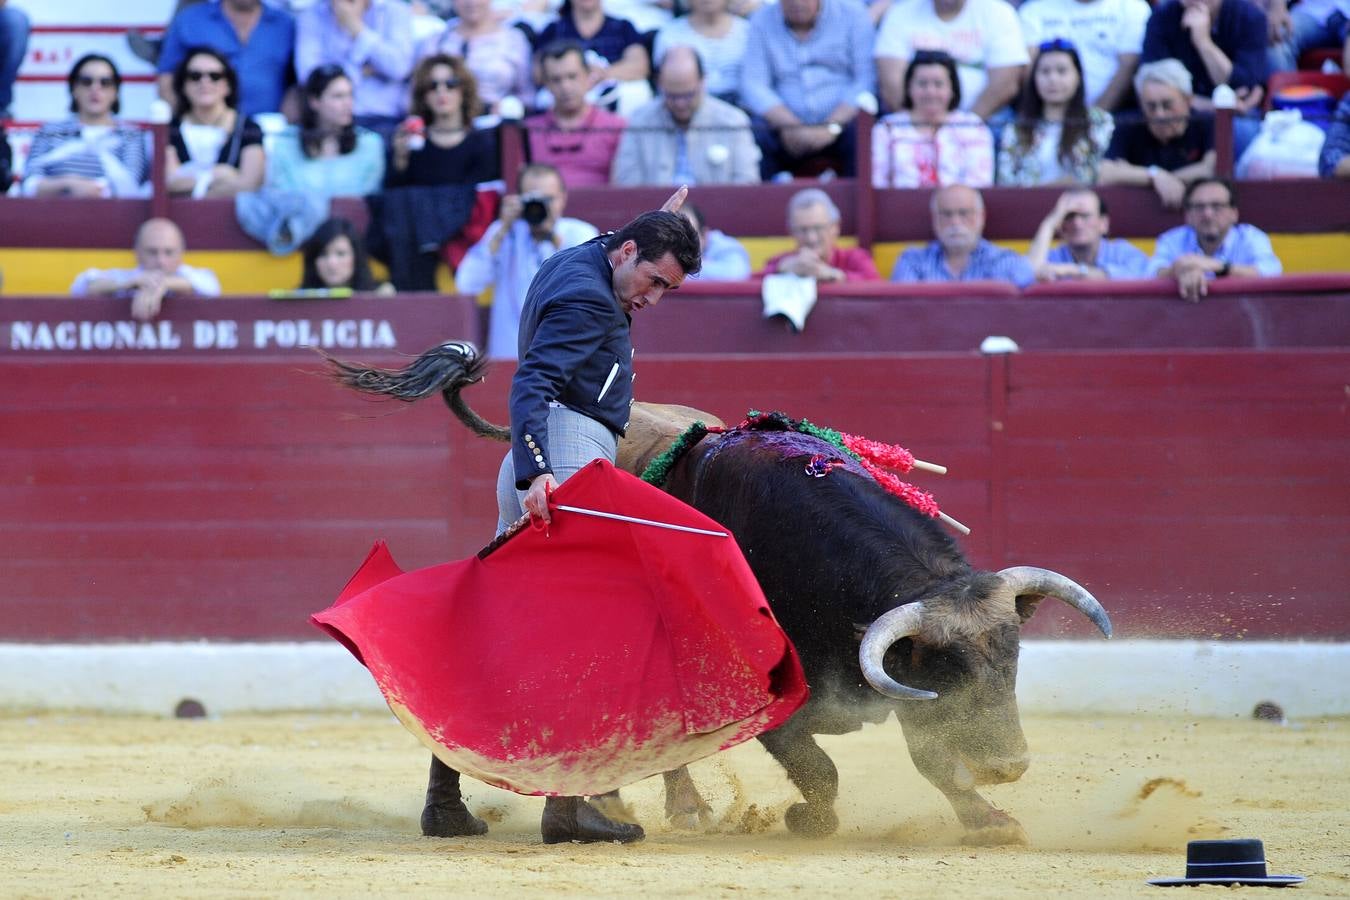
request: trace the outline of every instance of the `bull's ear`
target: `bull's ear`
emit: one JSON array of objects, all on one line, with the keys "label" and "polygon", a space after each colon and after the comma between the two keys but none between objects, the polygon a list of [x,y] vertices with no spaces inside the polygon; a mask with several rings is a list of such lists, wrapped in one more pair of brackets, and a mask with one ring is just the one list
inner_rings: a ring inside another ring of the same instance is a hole
[{"label": "bull's ear", "polygon": [[1015,598],[1015,605],[1020,620],[1020,624],[1025,624],[1034,614],[1039,604],[1045,597],[1045,595],[1033,594],[1021,595]]}]

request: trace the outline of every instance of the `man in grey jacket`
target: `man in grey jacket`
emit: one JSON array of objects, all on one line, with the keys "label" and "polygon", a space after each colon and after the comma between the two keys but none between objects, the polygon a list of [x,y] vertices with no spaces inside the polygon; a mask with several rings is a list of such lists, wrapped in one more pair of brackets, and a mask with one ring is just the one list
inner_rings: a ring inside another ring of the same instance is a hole
[{"label": "man in grey jacket", "polygon": [[657,81],[660,96],[633,113],[622,136],[613,166],[612,183],[622,185],[664,185],[760,182],[760,151],[754,139],[749,117],[737,107],[706,94],[703,65],[696,51],[692,47],[680,46],[669,49],[662,63]]}]

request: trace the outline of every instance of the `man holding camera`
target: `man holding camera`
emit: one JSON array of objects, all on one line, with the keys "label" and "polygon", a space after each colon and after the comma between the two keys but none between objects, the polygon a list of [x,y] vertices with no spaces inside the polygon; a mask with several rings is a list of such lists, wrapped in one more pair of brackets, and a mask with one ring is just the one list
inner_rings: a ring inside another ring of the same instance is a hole
[{"label": "man holding camera", "polygon": [[480,294],[490,286],[495,288],[490,314],[487,352],[490,357],[516,359],[518,352],[518,326],[527,290],[541,264],[559,250],[577,246],[597,236],[599,231],[590,223],[563,216],[567,195],[561,174],[552,165],[537,163],[522,168],[517,181],[517,193],[502,198],[499,219],[491,224],[484,235],[468,252],[456,273],[456,287],[462,293]]}]

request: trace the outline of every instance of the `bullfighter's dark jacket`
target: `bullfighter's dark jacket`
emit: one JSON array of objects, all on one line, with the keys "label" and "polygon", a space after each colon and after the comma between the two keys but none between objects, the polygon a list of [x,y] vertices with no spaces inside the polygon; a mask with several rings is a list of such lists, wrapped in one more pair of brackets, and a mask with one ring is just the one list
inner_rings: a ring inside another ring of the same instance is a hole
[{"label": "bullfighter's dark jacket", "polygon": [[631,321],[614,295],[611,266],[601,237],[557,253],[543,263],[528,289],[519,324],[519,361],[510,392],[511,439],[516,488],[523,491],[536,476],[552,472],[548,446],[547,419],[551,400],[597,420],[621,437],[628,427],[632,394],[632,368]]}]

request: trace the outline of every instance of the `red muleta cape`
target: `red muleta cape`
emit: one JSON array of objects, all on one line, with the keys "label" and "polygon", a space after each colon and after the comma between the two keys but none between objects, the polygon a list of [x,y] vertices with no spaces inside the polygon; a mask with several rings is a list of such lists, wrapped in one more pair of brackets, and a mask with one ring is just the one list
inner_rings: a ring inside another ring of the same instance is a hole
[{"label": "red muleta cape", "polygon": [[[594,795],[688,763],[779,726],[806,701],[808,691],[796,651],[779,626],[734,539],[696,534],[554,510],[549,528],[523,528],[487,555],[403,573],[379,542],[331,608],[310,617],[367,666],[396,716],[445,763],[483,781],[524,794]],[[604,461],[595,461],[553,493],[553,502],[719,532],[725,529],[696,510]]]}]

